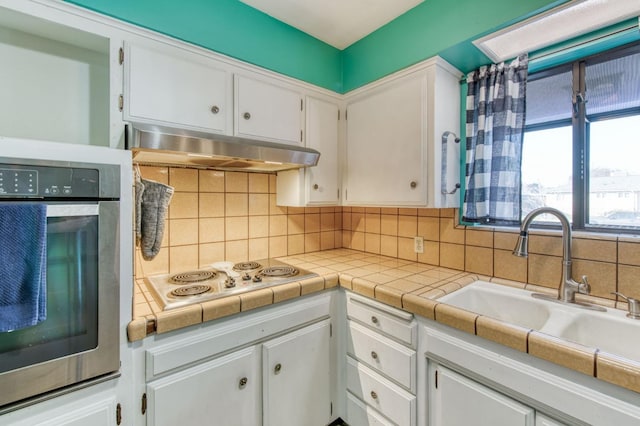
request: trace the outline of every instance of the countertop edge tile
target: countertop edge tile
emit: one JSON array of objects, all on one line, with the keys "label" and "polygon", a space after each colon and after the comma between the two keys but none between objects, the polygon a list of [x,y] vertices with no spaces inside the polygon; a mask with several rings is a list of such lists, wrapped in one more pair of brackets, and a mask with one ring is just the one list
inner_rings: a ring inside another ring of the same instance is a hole
[{"label": "countertop edge tile", "polygon": [[196,304],[161,312],[155,315],[156,319],[156,332],[159,334],[164,333],[186,327],[188,326],[202,323],[202,306],[199,304]]},{"label": "countertop edge tile", "polygon": [[486,316],[479,316],[476,321],[476,335],[527,354],[527,348],[528,336],[531,330]]},{"label": "countertop edge tile", "polygon": [[127,335],[128,341],[132,342],[142,340],[147,336],[147,320],[143,317],[134,319],[128,323],[127,328]]},{"label": "countertop edge tile", "polygon": [[435,309],[440,303],[435,300],[422,297],[418,295],[412,294],[405,294],[402,298],[402,305],[404,310],[411,313],[433,320],[435,320]]},{"label": "countertop edge tile", "polygon": [[388,287],[383,285],[377,285],[374,290],[375,295],[375,299],[380,301],[388,305],[398,308],[403,309],[402,297],[406,293],[401,290],[392,287]]},{"label": "countertop edge tile", "polygon": [[301,283],[296,281],[272,287],[273,295],[273,302],[274,304],[288,300],[293,299],[300,297],[301,293]]},{"label": "countertop edge tile", "polygon": [[435,320],[443,324],[447,325],[474,335],[476,334],[476,327],[475,323],[479,315],[456,307],[445,303],[440,303],[435,308]]},{"label": "countertop edge tile", "polygon": [[263,288],[259,289],[245,293],[239,295],[240,299],[240,308],[241,312],[255,309],[273,304],[273,291],[269,288]]},{"label": "countertop edge tile", "polygon": [[301,287],[301,295],[305,295],[317,292],[324,290],[325,286],[325,279],[321,276],[306,279],[299,282]]},{"label": "countertop edge tile", "polygon": [[536,331],[531,331],[528,337],[528,353],[537,357],[582,373],[591,376],[595,376],[596,360],[596,349],[577,344]]},{"label": "countertop edge tile", "polygon": [[236,295],[208,301],[202,303],[203,315],[203,322],[209,321],[238,313],[241,311],[241,304],[240,297]]},{"label": "countertop edge tile", "polygon": [[377,283],[371,282],[365,279],[361,278],[354,278],[352,281],[352,291],[365,296],[369,297],[373,299],[375,298],[375,289],[378,285]]},{"label": "countertop edge tile", "polygon": [[596,376],[597,378],[630,390],[640,393],[640,363],[623,358],[604,352],[598,352],[596,355]]}]

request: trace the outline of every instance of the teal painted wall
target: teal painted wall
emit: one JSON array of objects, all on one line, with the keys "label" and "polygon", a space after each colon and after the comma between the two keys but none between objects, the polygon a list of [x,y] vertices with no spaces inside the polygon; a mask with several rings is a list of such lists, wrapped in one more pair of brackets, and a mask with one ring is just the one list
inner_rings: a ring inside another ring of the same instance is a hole
[{"label": "teal painted wall", "polygon": [[424,2],[349,47],[343,51],[343,90],[347,92],[379,78],[438,54],[464,72],[466,72],[490,61],[472,45],[470,41],[562,3],[566,0],[488,0],[484,1],[472,0],[425,0]]},{"label": "teal painted wall", "polygon": [[526,18],[563,3],[569,0],[427,0],[344,50],[340,51],[302,32],[236,0],[65,0],[78,5],[203,47],[340,93],[344,93],[435,55],[439,55],[465,73],[491,61],[472,45],[471,41]]},{"label": "teal painted wall", "polygon": [[124,21],[141,26],[262,67],[338,92],[342,92],[342,74],[341,51],[236,0],[66,0],[69,2]]}]

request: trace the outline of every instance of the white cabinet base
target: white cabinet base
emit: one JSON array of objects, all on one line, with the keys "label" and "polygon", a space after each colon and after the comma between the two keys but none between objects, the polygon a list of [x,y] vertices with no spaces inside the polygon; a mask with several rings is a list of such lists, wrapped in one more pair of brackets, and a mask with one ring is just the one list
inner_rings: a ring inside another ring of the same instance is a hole
[{"label": "white cabinet base", "polygon": [[498,393],[442,366],[434,366],[430,370],[430,383],[429,400],[430,426],[465,426],[469,425],[484,426],[534,426],[535,416],[534,410],[512,399]]},{"label": "white cabinet base", "polygon": [[279,426],[289,424],[295,425],[324,426],[330,422],[332,411],[330,365],[330,320],[326,319],[263,344],[263,396],[264,426]]},{"label": "white cabinet base", "polygon": [[237,424],[244,425],[260,424],[259,407],[261,384],[258,347],[253,346],[155,381],[147,385],[148,405],[147,424],[157,426],[198,426],[208,424],[215,418],[216,424],[227,425]]}]

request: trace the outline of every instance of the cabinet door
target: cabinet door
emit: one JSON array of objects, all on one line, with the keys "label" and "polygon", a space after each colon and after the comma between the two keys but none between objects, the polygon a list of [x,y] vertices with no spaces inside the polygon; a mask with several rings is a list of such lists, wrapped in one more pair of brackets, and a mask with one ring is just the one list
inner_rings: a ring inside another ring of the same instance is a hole
[{"label": "cabinet door", "polygon": [[319,151],[321,155],[317,166],[306,169],[307,178],[308,204],[335,204],[339,202],[338,191],[339,186],[338,177],[338,115],[339,109],[336,104],[312,97],[306,97],[306,146]]},{"label": "cabinet door", "polygon": [[535,426],[535,413],[533,409],[524,405],[444,367],[438,365],[431,369],[431,379],[429,401],[431,426],[466,426],[470,425],[485,426]]},{"label": "cabinet door", "polygon": [[337,104],[321,99],[308,96],[306,100],[306,146],[322,153],[316,166],[303,169],[278,172],[277,185],[277,205],[298,207],[339,204],[338,116],[339,108]]},{"label": "cabinet door", "polygon": [[165,425],[170,426],[198,426],[210,424],[231,425],[260,425],[260,376],[259,353],[257,347],[253,346],[213,360],[155,381],[147,385],[148,407],[147,424],[155,426]]},{"label": "cabinet door", "polygon": [[426,73],[421,72],[384,85],[347,105],[347,154],[345,203],[349,205],[425,205],[427,191],[425,170],[426,154],[426,102],[427,80]]},{"label": "cabinet door", "polygon": [[550,418],[542,414],[537,412],[536,415],[536,419],[535,426],[566,426],[566,424]]},{"label": "cabinet door", "polygon": [[331,405],[330,332],[330,321],[327,319],[270,341],[263,345],[263,409],[265,426],[296,425],[321,426],[330,423],[332,414]]},{"label": "cabinet door", "polygon": [[253,79],[239,75],[235,75],[235,84],[236,118],[235,123],[236,135],[246,137],[257,137],[283,143],[296,144],[302,145],[302,99],[299,92],[282,87],[263,81]]},{"label": "cabinet door", "polygon": [[227,130],[227,119],[231,120],[231,115],[229,98],[231,93],[231,79],[226,71],[216,67],[212,60],[193,53],[188,56],[184,53],[171,54],[151,49],[130,45],[128,49],[128,55],[125,59],[127,74],[126,86],[129,90],[125,94],[126,104],[125,119],[134,121],[139,120],[173,126],[196,128],[202,130],[223,133]]},{"label": "cabinet door", "polygon": [[29,416],[24,413],[30,411],[25,409],[21,415],[20,412],[12,413],[13,418],[8,419],[4,416],[0,418],[0,424],[16,426],[84,426],[88,425],[95,426],[111,426],[116,424],[116,409],[117,403],[115,397],[101,398],[95,395],[93,397],[81,399],[69,404],[65,404],[59,405],[55,408],[35,416]]}]

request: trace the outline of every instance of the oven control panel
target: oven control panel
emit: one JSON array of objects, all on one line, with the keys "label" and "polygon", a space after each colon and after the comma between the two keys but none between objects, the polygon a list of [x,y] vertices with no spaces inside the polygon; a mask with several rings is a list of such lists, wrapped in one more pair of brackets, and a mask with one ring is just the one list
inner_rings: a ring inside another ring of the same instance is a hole
[{"label": "oven control panel", "polygon": [[95,197],[99,195],[99,170],[82,168],[0,164],[0,198],[72,198]]}]

